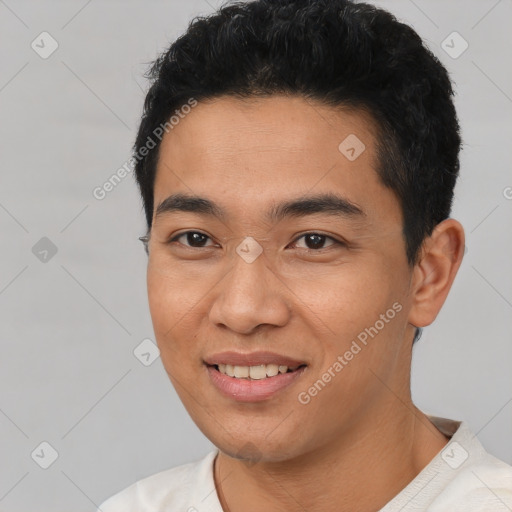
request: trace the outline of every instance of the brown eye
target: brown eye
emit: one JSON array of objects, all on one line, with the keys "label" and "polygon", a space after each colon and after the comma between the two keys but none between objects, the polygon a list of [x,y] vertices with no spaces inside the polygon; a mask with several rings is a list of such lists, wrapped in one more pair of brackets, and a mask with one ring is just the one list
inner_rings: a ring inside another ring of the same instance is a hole
[{"label": "brown eye", "polygon": [[[342,243],[336,240],[329,236],[323,234],[317,233],[305,233],[295,240],[294,244],[297,244],[299,240],[304,239],[305,246],[299,247],[311,250],[318,250],[326,248],[331,246],[338,245],[342,245]],[[326,246],[324,245],[327,240],[329,240],[332,242]]]},{"label": "brown eye", "polygon": [[172,238],[169,242],[170,243],[177,241],[183,245],[194,248],[210,247],[205,245],[205,243],[210,237],[203,233],[195,231],[187,231],[189,232],[182,233]]}]

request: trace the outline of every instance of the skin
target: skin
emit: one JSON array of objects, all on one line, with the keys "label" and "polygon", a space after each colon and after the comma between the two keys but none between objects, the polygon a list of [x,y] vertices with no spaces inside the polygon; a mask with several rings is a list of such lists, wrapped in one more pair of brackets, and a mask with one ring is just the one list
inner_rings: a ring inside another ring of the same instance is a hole
[{"label": "skin", "polygon": [[[393,191],[381,184],[376,171],[375,124],[364,112],[338,110],[300,97],[275,96],[248,100],[226,97],[199,103],[162,141],[154,189],[155,208],[171,194],[180,193],[208,198],[227,211],[224,219],[188,212],[173,212],[154,217],[150,235],[147,280],[151,316],[163,364],[191,418],[220,451],[214,467],[218,495],[225,512],[308,510],[372,512],[382,507],[404,488],[447,443],[447,439],[412,402],[410,391],[411,346],[415,327],[432,324],[444,302],[462,260],[464,245],[463,227],[452,218],[440,223],[423,245],[418,263],[411,267],[406,260],[401,207]],[[210,381],[203,358],[226,350],[242,352],[269,350],[307,362],[307,369],[293,384],[265,401],[242,404],[220,394]],[[341,194],[366,212],[362,218],[341,218],[323,213],[271,223],[263,215],[275,203],[321,192]],[[307,405],[298,402],[298,393],[305,391],[346,351],[361,332],[372,325],[397,301],[403,308]],[[234,250],[248,235],[260,243],[264,253],[249,265]],[[349,161],[337,148],[349,134],[355,134],[367,147],[354,161]],[[207,234],[205,247],[187,247],[187,236],[168,244],[172,236],[190,230]],[[306,233],[326,234],[347,244],[335,245],[328,237],[320,248],[308,248]]]}]

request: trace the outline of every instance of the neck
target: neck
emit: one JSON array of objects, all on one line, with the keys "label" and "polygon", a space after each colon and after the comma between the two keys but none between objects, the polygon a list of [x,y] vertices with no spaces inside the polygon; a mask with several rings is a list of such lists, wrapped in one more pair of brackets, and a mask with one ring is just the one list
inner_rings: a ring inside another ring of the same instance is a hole
[{"label": "neck", "polygon": [[372,411],[371,415],[352,429],[343,433],[336,442],[317,448],[310,453],[282,462],[260,462],[253,464],[230,457],[222,452],[217,456],[214,475],[220,502],[225,512],[255,512],[264,509],[268,512],[279,512],[295,509],[346,512],[356,510],[363,512],[379,510],[405,487],[432,459],[447,444],[447,439],[409,399],[408,403],[398,402],[393,396],[394,403],[384,403],[381,411]]}]

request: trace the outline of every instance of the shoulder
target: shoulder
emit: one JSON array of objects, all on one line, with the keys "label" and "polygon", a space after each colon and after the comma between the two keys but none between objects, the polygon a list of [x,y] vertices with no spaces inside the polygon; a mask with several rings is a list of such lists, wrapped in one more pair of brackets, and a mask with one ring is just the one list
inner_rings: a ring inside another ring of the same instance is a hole
[{"label": "shoulder", "polygon": [[491,510],[495,512],[510,512],[512,508],[512,466],[487,453],[479,460],[460,469],[443,491],[432,503],[429,509],[433,512],[486,512]]},{"label": "shoulder", "polygon": [[406,512],[420,511],[437,512],[512,512],[512,466],[488,453],[471,430],[467,423],[428,415],[429,420],[450,439],[446,445],[415,478],[396,496],[378,512],[393,512],[399,510]]},{"label": "shoulder", "polygon": [[179,510],[188,511],[217,510],[214,508],[207,508],[196,502],[209,494],[213,494],[216,500],[215,488],[213,478],[213,464],[217,451],[212,451],[201,460],[172,468],[152,475],[138,481],[109,498],[98,507],[98,512],[160,512],[164,510]]}]

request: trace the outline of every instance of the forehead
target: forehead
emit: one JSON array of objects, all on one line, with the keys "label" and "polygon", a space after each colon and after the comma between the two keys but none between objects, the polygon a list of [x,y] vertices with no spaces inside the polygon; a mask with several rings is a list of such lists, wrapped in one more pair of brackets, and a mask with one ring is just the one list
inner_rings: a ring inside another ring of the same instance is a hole
[{"label": "forehead", "polygon": [[297,96],[288,96],[276,95],[263,98],[252,98],[240,99],[230,96],[225,96],[201,102],[187,115],[182,115],[178,124],[163,138],[162,147],[179,154],[180,147],[187,150],[194,149],[197,153],[195,157],[218,150],[226,154],[230,151],[243,156],[253,150],[259,152],[266,150],[275,154],[293,151],[304,153],[317,153],[320,149],[329,147],[332,156],[341,156],[338,145],[350,135],[356,135],[368,150],[365,155],[369,161],[373,154],[375,124],[370,115],[361,110],[327,106],[317,101]]},{"label": "forehead", "polygon": [[278,96],[243,100],[228,96],[200,103],[164,136],[161,144],[155,182],[155,208],[170,195],[177,192],[214,199],[228,207],[238,205],[238,215],[253,209],[267,210],[270,204],[310,193],[338,193],[377,217],[385,212],[393,214],[396,221],[400,216],[398,204],[392,191],[383,185],[377,175],[376,140],[376,128],[370,116],[360,111],[337,109],[300,97]]}]

